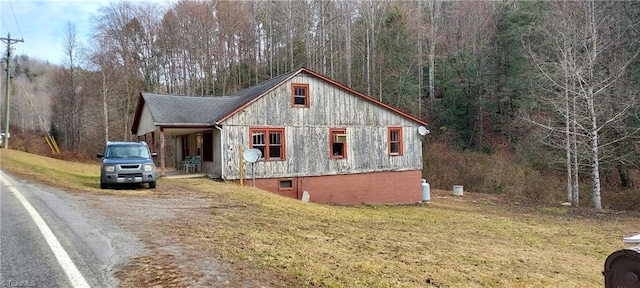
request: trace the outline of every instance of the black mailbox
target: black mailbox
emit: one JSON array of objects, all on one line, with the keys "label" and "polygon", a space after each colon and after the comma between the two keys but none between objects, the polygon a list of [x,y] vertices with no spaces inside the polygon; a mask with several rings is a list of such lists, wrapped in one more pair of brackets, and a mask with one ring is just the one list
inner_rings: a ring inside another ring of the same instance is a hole
[{"label": "black mailbox", "polygon": [[633,246],[635,247],[630,247],[614,252],[608,256],[605,262],[603,274],[605,279],[605,287],[618,288],[631,288],[636,287],[640,288],[640,246]]}]

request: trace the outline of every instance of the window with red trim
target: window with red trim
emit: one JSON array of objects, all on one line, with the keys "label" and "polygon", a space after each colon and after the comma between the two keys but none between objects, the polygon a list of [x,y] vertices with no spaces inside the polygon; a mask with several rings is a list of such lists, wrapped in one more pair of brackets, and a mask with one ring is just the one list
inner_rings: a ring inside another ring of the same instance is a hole
[{"label": "window with red trim", "polygon": [[330,158],[340,159],[342,158],[346,158],[347,154],[347,136],[345,128],[331,128],[329,132],[330,138],[329,142],[330,144]]},{"label": "window with red trim", "polygon": [[388,130],[388,145],[389,149],[388,151],[389,155],[402,155],[403,153],[402,129],[402,127],[389,127]]},{"label": "window with red trim", "polygon": [[292,84],[291,91],[292,89],[292,106],[295,107],[309,107],[309,85],[307,84]]},{"label": "window with red trim", "polygon": [[259,149],[262,153],[262,159],[269,160],[285,160],[285,137],[283,128],[250,128],[251,142],[251,148]]}]

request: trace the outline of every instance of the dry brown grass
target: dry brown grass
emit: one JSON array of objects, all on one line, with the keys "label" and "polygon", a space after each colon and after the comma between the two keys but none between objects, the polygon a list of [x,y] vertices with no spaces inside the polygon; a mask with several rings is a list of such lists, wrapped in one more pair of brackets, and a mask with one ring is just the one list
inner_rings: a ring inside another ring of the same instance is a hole
[{"label": "dry brown grass", "polygon": [[16,150],[8,149],[0,149],[0,163],[1,167],[15,174],[24,175],[28,175],[31,179],[50,184],[58,184],[62,186],[76,189],[93,188],[99,188],[100,166],[93,164],[85,164],[65,161],[53,158],[40,156]]},{"label": "dry brown grass", "polygon": [[144,190],[102,190],[99,188],[100,178],[100,165],[95,163],[91,164],[67,161],[11,149],[0,149],[0,167],[16,175],[23,176],[36,181],[60,187],[77,191],[88,191],[106,193],[131,194],[144,194],[149,192]]},{"label": "dry brown grass", "polygon": [[[202,257],[217,257],[232,264],[240,275],[247,278],[263,275],[277,275],[278,281],[271,282],[271,286],[318,287],[597,287],[603,287],[602,268],[608,254],[623,247],[620,238],[637,231],[638,216],[628,213],[598,212],[586,209],[543,205],[519,198],[509,198],[466,192],[464,197],[452,197],[448,191],[434,190],[431,204],[398,206],[371,205],[359,206],[332,206],[301,202],[294,199],[285,198],[256,189],[202,179],[166,180],[167,189],[191,191],[212,205],[209,210],[172,228],[175,238],[185,246],[201,252]],[[2,151],[2,168],[30,177],[40,174],[49,175],[64,165],[78,165],[44,159],[34,160],[29,165],[15,164],[14,151]],[[97,165],[88,165],[63,175],[64,179],[56,184],[82,189],[95,173]],[[28,156],[18,155],[20,159]]]},{"label": "dry brown grass", "polygon": [[214,226],[191,227],[181,232],[188,239],[196,239],[226,259],[248,263],[255,269],[277,270],[293,278],[300,286],[357,287],[418,287],[430,285],[444,287],[602,287],[602,267],[608,254],[621,247],[620,237],[627,234],[638,217],[570,218],[571,208],[558,207],[519,210],[507,209],[490,198],[467,196],[460,198],[447,197],[448,192],[437,191],[432,204],[401,206],[365,206],[349,207],[312,204],[284,198],[249,188],[242,189],[233,185],[214,183],[202,187],[200,182],[190,182],[218,196],[209,220]]}]

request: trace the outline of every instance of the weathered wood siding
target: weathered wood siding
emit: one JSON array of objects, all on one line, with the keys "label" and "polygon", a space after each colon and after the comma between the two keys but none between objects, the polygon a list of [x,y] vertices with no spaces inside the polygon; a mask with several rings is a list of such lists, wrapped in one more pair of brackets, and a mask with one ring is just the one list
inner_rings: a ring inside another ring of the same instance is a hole
[{"label": "weathered wood siding", "polygon": [[140,120],[137,131],[136,136],[141,136],[145,134],[150,133],[156,130],[157,128],[149,110],[149,109],[145,104],[142,109]]},{"label": "weathered wood siding", "polygon": [[[256,177],[263,178],[330,175],[382,171],[418,170],[422,168],[422,145],[417,132],[418,123],[314,77],[302,73],[280,86],[222,123],[224,179],[239,179],[239,156],[238,152],[240,144],[247,150],[250,146],[249,128],[266,127],[285,128],[286,157],[285,161],[261,161],[256,164]],[[347,159],[331,159],[329,153],[330,139],[329,128],[347,128]],[[309,84],[309,108],[294,108],[291,104],[291,83]],[[403,156],[388,156],[388,127],[402,127],[403,145]],[[250,166],[246,166],[245,173],[250,176]]]}]

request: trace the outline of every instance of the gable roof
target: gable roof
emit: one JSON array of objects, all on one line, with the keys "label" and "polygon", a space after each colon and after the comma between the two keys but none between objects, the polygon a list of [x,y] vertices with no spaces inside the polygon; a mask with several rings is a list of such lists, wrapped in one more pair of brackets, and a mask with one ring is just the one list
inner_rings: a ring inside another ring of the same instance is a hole
[{"label": "gable roof", "polygon": [[180,95],[160,94],[141,92],[135,114],[131,132],[136,135],[144,106],[147,106],[156,126],[211,126],[221,123],[282,84],[291,78],[303,72],[323,80],[375,104],[395,112],[422,125],[427,125],[427,123],[394,107],[356,91],[338,82],[306,68],[301,68],[249,87],[230,96],[211,96],[199,97]]},{"label": "gable roof", "polygon": [[206,96],[202,97],[170,94],[161,94],[141,92],[138,102],[131,131],[134,134],[136,134],[143,108],[146,105],[150,111],[156,126],[212,126],[240,107],[251,102],[294,75],[298,71],[293,71],[265,81],[240,91],[231,96]]},{"label": "gable roof", "polygon": [[325,81],[341,88],[374,104],[383,107],[396,113],[404,117],[416,122],[421,125],[428,126],[427,122],[409,114],[393,106],[387,104],[374,98],[357,91],[345,85],[327,77],[316,72],[305,68],[301,68],[301,70],[307,73],[324,80]]}]

